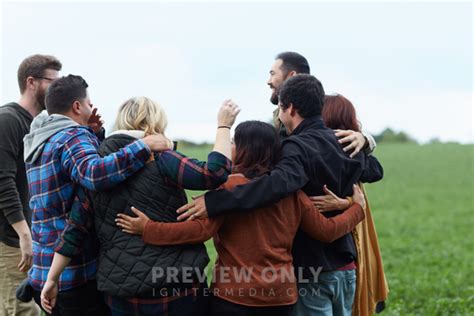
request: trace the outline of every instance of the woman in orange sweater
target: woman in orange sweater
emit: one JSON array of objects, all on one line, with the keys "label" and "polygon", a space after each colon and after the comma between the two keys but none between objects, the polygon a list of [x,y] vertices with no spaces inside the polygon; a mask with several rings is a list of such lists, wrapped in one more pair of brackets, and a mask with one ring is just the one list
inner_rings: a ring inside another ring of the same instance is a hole
[{"label": "woman in orange sweater", "polygon": [[[353,205],[340,215],[328,219],[320,214],[306,195],[301,190],[272,205],[247,213],[233,213],[212,219],[189,221],[178,223],[167,223],[151,221],[139,210],[132,208],[137,217],[133,218],[119,213],[116,222],[124,231],[133,234],[142,234],[145,243],[160,245],[189,244],[202,242],[213,237],[218,256],[215,267],[211,287],[212,296],[210,315],[288,315],[298,296],[296,283],[297,279],[301,282],[302,275],[293,270],[291,248],[298,227],[316,239],[326,242],[331,242],[351,231],[364,217],[365,198],[358,188],[354,186]],[[235,143],[233,147],[234,172],[223,186],[226,190],[245,183],[270,171],[279,159],[280,140],[276,131],[271,125],[257,121],[247,121],[238,125],[235,131]],[[180,276],[186,276],[184,271],[171,272]],[[317,278],[319,271],[315,270],[312,277]]]}]

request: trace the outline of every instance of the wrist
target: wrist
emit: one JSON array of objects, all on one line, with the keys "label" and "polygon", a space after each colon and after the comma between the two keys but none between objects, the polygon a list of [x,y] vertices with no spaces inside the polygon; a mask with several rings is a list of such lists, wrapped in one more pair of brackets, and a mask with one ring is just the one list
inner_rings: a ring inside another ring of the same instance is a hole
[{"label": "wrist", "polygon": [[18,234],[18,236],[20,240],[31,239],[31,238],[30,234],[26,233],[22,233]]},{"label": "wrist", "polygon": [[140,140],[145,144],[145,146],[148,148],[150,148],[150,145],[148,140],[148,136],[145,137]]},{"label": "wrist", "polygon": [[368,138],[364,135],[362,133],[364,141],[364,145],[363,145],[362,149],[365,150],[369,148],[369,142]]},{"label": "wrist", "polygon": [[23,241],[28,240],[26,241],[31,241],[32,237],[31,239],[31,234],[28,229],[28,231],[22,231],[18,233],[19,232],[17,232],[19,239]]},{"label": "wrist", "polygon": [[365,145],[363,149],[367,154],[369,154],[373,152],[376,146],[375,140],[374,139],[371,135],[362,131],[361,132],[364,137],[366,141]]},{"label": "wrist", "polygon": [[365,208],[366,207],[359,202],[356,202],[356,201],[352,204],[354,205],[358,205],[363,211]]},{"label": "wrist", "polygon": [[46,282],[57,283],[58,283],[59,277],[59,275],[55,276],[57,275],[52,275],[48,274],[48,276]]},{"label": "wrist", "polygon": [[148,136],[144,137],[144,138],[137,140],[143,142],[144,145],[145,143],[145,146],[148,152],[150,153],[154,150],[151,150],[151,146],[153,145],[153,140],[152,142]]},{"label": "wrist", "polygon": [[344,207],[345,205],[344,209],[346,209],[353,205],[354,201],[353,201],[352,197],[346,197],[344,200]]},{"label": "wrist", "polygon": [[230,131],[231,127],[230,126],[224,125],[220,125],[219,124],[218,129],[229,129]]}]

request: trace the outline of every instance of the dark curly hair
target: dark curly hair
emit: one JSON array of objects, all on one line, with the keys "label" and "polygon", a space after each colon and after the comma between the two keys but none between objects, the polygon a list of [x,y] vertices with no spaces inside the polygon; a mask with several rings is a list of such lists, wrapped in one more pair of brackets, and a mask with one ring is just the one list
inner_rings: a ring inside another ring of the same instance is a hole
[{"label": "dark curly hair", "polygon": [[281,108],[286,109],[292,104],[294,109],[296,110],[301,117],[306,118],[318,115],[320,115],[324,104],[325,93],[321,82],[314,76],[307,74],[298,74],[286,80],[281,87],[279,98]]}]

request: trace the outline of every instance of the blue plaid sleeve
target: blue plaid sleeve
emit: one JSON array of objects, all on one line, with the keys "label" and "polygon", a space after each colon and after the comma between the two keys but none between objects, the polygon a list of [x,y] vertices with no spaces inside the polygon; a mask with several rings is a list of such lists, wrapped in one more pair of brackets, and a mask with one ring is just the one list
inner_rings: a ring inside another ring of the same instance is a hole
[{"label": "blue plaid sleeve", "polygon": [[94,214],[88,197],[85,191],[81,186],[77,186],[77,188],[73,203],[64,229],[55,245],[54,251],[59,253],[67,257],[73,257],[81,254],[84,238],[85,240],[86,235],[90,234],[93,229]]},{"label": "blue plaid sleeve", "polygon": [[138,140],[126,146],[115,153],[106,156],[102,158],[97,152],[98,144],[97,138],[92,134],[85,130],[66,142],[63,146],[63,151],[61,157],[62,166],[72,180],[90,190],[102,190],[110,188],[120,183],[144,166],[151,154],[150,150],[143,141]]}]

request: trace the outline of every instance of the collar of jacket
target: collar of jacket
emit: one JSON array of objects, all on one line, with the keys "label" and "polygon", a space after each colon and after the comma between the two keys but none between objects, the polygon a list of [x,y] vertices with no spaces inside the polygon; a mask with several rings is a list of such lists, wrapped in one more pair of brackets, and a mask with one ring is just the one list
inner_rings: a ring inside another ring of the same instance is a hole
[{"label": "collar of jacket", "polygon": [[127,135],[136,139],[140,139],[145,137],[145,132],[141,130],[116,130],[109,135],[109,137],[114,135],[118,135],[122,134],[123,135]]},{"label": "collar of jacket", "polygon": [[305,130],[310,126],[317,129],[321,129],[325,128],[321,115],[315,115],[317,116],[310,117],[303,120],[293,131],[290,135],[290,136],[299,134]]}]

